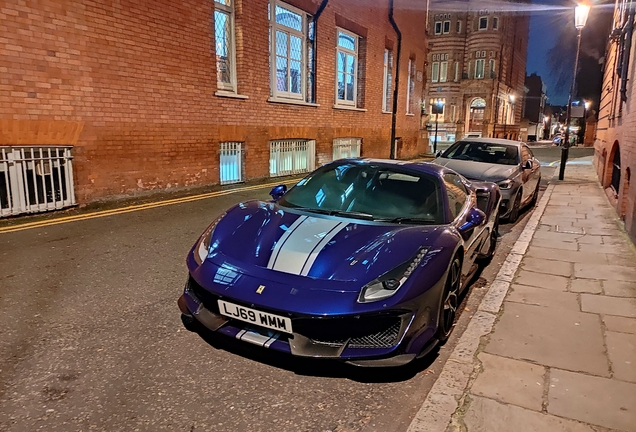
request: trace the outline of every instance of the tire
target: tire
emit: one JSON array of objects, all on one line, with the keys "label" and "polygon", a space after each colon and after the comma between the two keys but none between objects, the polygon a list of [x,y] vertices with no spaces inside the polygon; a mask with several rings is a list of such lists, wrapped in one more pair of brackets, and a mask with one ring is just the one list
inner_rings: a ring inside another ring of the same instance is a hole
[{"label": "tire", "polygon": [[510,223],[514,223],[518,220],[521,204],[522,191],[523,190],[519,189],[516,194],[512,209],[508,217],[508,222]]},{"label": "tire", "polygon": [[532,199],[530,203],[533,208],[536,204],[537,204],[540,187],[541,178],[540,177],[536,187],[536,188],[533,194]]},{"label": "tire", "polygon": [[499,215],[498,213],[491,232],[490,233],[490,242],[489,249],[486,255],[480,258],[480,262],[486,267],[491,262],[493,258],[495,253],[499,235],[498,231],[499,227]]},{"label": "tire", "polygon": [[191,332],[197,332],[197,323],[195,318],[190,315],[181,314],[181,318],[182,324],[183,324],[185,329]]},{"label": "tire", "polygon": [[459,294],[461,279],[461,261],[460,256],[456,255],[450,265],[442,298],[441,308],[439,312],[438,326],[436,336],[440,345],[444,344],[448,339],[454,327],[454,323],[457,313],[457,309],[459,305]]}]

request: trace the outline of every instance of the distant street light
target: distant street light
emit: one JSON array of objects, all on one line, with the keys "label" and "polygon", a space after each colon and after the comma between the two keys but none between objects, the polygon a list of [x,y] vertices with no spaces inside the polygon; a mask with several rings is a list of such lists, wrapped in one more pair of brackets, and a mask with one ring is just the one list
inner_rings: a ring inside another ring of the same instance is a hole
[{"label": "distant street light", "polygon": [[561,161],[559,173],[559,180],[563,180],[564,178],[565,167],[568,159],[570,142],[570,133],[571,111],[572,99],[575,91],[581,41],[581,34],[587,20],[591,6],[585,5],[578,5],[575,9],[575,27],[578,31],[576,56],[574,66],[574,74],[568,100],[565,128],[565,137],[561,153]]},{"label": "distant street light", "polygon": [[435,114],[435,133],[434,142],[433,153],[437,152],[438,129],[438,121],[439,115],[443,113],[444,106],[445,102],[443,98],[439,98],[435,100],[432,109],[432,114]]}]

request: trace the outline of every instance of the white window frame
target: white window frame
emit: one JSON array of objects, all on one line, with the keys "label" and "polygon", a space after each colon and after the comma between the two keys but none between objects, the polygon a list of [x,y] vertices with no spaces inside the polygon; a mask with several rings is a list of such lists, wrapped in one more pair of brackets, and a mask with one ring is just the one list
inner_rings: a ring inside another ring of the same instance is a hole
[{"label": "white window frame", "polygon": [[406,113],[410,115],[413,114],[412,106],[412,99],[414,96],[414,89],[411,93],[411,89],[414,85],[415,75],[414,71],[415,67],[414,60],[409,58],[408,65],[407,85],[406,104]]},{"label": "white window frame", "polygon": [[498,30],[499,28],[499,17],[493,17],[493,30]]},{"label": "white window frame", "polygon": [[[270,77],[271,81],[270,85],[273,98],[278,99],[298,100],[305,101],[307,92],[307,71],[306,67],[307,63],[307,52],[306,48],[307,42],[307,13],[286,3],[276,0],[270,0]],[[277,30],[287,34],[287,56],[288,80],[289,80],[291,69],[290,65],[291,61],[290,52],[291,36],[295,36],[301,38],[301,50],[300,68],[301,80],[300,81],[301,93],[296,93],[289,91],[281,91],[277,89],[276,34]],[[301,32],[276,22],[276,6],[286,9],[301,16]]]},{"label": "white window frame", "polygon": [[[358,51],[359,49],[359,41],[360,37],[356,34],[336,26],[336,43],[335,92],[335,105],[342,106],[357,106],[357,93],[359,61]],[[338,58],[340,53],[345,54],[345,58],[349,55],[353,56],[354,60],[353,89],[353,101],[346,100],[347,93],[346,92],[346,82],[347,75],[346,70],[348,69],[345,64],[345,100],[339,99],[338,90]],[[355,42],[354,50],[342,47],[339,44],[339,34],[341,33],[354,38]]]},{"label": "white window frame", "polygon": [[496,61],[494,59],[490,59],[489,63],[491,78],[494,78],[495,76]]},{"label": "white window frame", "polygon": [[457,82],[459,81],[459,61],[455,61],[455,74],[454,81]]},{"label": "white window frame", "polygon": [[[449,20],[445,20],[447,21],[443,21],[442,30],[442,34],[449,34],[451,29],[451,21]],[[448,25],[448,30],[446,30],[446,26]]]},{"label": "white window frame", "polygon": [[448,61],[444,61],[440,63],[439,80],[439,82],[446,82],[448,77]]},{"label": "white window frame", "polygon": [[[384,61],[383,84],[382,111],[387,112],[392,112],[391,101],[391,97],[393,82],[393,72],[392,67],[393,57],[392,50],[386,49],[384,51]],[[389,83],[389,77],[391,78]]]},{"label": "white window frame", "polygon": [[[442,34],[443,28],[443,22],[441,21],[435,21],[434,26],[434,33],[435,35],[439,35]],[[437,30],[438,26],[439,24],[439,31]]]},{"label": "white window frame", "polygon": [[[479,18],[478,29],[479,31],[488,30],[488,18],[487,16],[483,16]],[[482,27],[482,21],[485,20],[485,27]]]},{"label": "white window frame", "polygon": [[438,62],[433,62],[431,68],[432,66],[431,73],[431,82],[435,83],[439,82],[440,68],[440,63]]},{"label": "white window frame", "polygon": [[461,20],[457,20],[456,27],[456,33],[459,34],[461,33],[462,27],[462,22]]},{"label": "white window frame", "polygon": [[[475,63],[475,79],[483,79],[485,76],[485,59],[477,59]],[[479,73],[480,68],[480,64],[481,66],[481,77]]]},{"label": "white window frame", "polygon": [[[228,16],[229,32],[229,37],[227,49],[227,55],[230,65],[230,82],[228,83],[219,80],[219,65],[216,61],[217,83],[217,88],[222,91],[234,93],[237,93],[236,60],[235,26],[234,4],[235,0],[214,0],[214,20],[213,18],[215,37],[216,35],[216,13],[222,13]],[[218,43],[219,42],[215,40],[215,56]]]}]

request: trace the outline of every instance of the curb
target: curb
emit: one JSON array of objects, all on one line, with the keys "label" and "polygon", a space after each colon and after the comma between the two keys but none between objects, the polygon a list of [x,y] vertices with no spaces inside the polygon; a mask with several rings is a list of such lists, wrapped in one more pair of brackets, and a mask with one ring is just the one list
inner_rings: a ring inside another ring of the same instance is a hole
[{"label": "curb", "polygon": [[473,316],[422,405],[409,426],[407,432],[444,432],[450,423],[452,416],[460,406],[460,400],[463,396],[476,365],[474,356],[480,345],[482,337],[491,333],[496,320],[515,274],[525,254],[554,189],[556,184],[551,182],[521,234],[515,243],[499,272],[490,286],[477,311]]}]

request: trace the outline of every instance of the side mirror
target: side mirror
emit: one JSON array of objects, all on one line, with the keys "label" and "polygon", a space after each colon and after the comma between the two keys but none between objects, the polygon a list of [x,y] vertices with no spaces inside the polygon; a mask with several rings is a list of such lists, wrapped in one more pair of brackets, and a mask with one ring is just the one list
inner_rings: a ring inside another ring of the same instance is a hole
[{"label": "side mirror", "polygon": [[532,161],[531,160],[527,160],[523,166],[521,167],[525,170],[531,170],[533,167]]},{"label": "side mirror", "polygon": [[287,189],[286,185],[282,184],[281,185],[275,186],[269,193],[275,202],[276,201],[283,197],[287,191]]},{"label": "side mirror", "polygon": [[435,152],[435,157],[438,158],[442,155],[442,151],[440,150],[439,150]]},{"label": "side mirror", "polygon": [[461,226],[459,228],[460,233],[463,233],[467,231],[477,227],[483,224],[486,220],[486,216],[484,212],[476,208],[470,209],[467,219],[467,221]]}]

